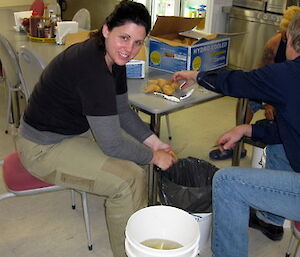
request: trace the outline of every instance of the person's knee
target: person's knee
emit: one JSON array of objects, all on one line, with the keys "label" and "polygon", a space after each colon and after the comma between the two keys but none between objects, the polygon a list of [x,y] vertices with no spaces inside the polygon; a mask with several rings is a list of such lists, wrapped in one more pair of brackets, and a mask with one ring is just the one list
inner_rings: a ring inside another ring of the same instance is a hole
[{"label": "person's knee", "polygon": [[124,174],[123,174],[121,179],[123,180],[119,186],[119,190],[118,195],[123,197],[125,198],[129,196],[133,199],[137,198],[145,193],[147,189],[147,187],[146,172],[139,166],[135,164],[134,164],[127,170],[123,170]]},{"label": "person's knee", "polygon": [[218,172],[216,172],[213,178],[213,182],[212,185],[213,191],[219,191],[219,190],[231,192],[237,185],[237,181],[240,181],[241,177],[242,177],[247,174],[243,169],[236,167],[228,167],[220,169]]},{"label": "person's knee", "polygon": [[232,176],[235,172],[233,167],[225,167],[227,168],[222,168],[215,173],[213,179],[213,183],[216,183],[220,181],[225,180]]}]

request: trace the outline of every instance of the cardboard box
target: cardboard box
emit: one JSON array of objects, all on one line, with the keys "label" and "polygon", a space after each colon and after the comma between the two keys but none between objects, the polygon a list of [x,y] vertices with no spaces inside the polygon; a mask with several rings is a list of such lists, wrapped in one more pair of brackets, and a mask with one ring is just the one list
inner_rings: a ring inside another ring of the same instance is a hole
[{"label": "cardboard box", "polygon": [[209,34],[197,39],[192,39],[189,35],[189,33],[181,33],[190,31],[201,22],[201,18],[190,18],[170,16],[159,16],[150,34],[149,45],[149,67],[155,68],[161,70],[172,72],[183,70],[194,70],[207,71],[226,66],[228,63],[228,58],[230,39],[228,38],[220,37],[216,34]]},{"label": "cardboard box", "polygon": [[126,72],[127,78],[144,78],[145,76],[145,61],[136,59],[134,59],[132,60],[126,64]]}]

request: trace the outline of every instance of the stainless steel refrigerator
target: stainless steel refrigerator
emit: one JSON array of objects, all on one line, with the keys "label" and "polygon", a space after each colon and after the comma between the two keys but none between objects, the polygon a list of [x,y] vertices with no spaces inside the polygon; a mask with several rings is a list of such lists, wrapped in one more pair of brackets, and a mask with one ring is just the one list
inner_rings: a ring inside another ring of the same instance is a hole
[{"label": "stainless steel refrigerator", "polygon": [[268,39],[269,39],[279,30],[279,26],[283,11],[290,5],[299,5],[299,0],[233,0],[233,7],[223,9],[227,16],[227,27],[226,31],[230,33],[236,33],[238,36],[232,38],[231,42],[229,60],[229,67],[235,69],[242,69],[248,71],[257,67],[262,56],[264,46]]}]

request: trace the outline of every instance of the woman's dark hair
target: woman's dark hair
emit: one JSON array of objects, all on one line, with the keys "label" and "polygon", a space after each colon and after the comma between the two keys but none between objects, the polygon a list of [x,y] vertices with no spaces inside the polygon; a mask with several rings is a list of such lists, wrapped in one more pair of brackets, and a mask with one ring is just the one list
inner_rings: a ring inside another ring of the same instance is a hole
[{"label": "woman's dark hair", "polygon": [[[144,5],[140,3],[134,2],[131,0],[122,0],[117,6],[116,4],[114,11],[105,19],[105,23],[110,31],[114,28],[124,25],[125,23],[130,22],[140,25],[144,26],[146,31],[146,35],[148,34],[151,28],[151,17],[148,11]],[[96,32],[92,32],[90,36],[96,38],[99,46],[104,47],[105,39],[102,33],[103,25],[100,30]]]}]

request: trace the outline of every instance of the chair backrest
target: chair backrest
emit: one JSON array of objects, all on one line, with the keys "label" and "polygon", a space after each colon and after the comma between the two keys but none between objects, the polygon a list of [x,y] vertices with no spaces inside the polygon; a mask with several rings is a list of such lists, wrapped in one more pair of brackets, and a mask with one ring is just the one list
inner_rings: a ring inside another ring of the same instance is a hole
[{"label": "chair backrest", "polygon": [[2,64],[6,81],[8,87],[13,88],[20,88],[20,89],[24,94],[27,100],[29,96],[25,88],[24,81],[20,68],[17,56],[13,48],[9,42],[4,36],[0,34],[0,57]]},{"label": "chair backrest", "polygon": [[91,20],[90,13],[87,9],[83,8],[79,10],[78,10],[74,16],[72,20],[73,21],[77,21],[78,23],[78,27],[83,29],[90,30],[91,28]]},{"label": "chair backrest", "polygon": [[30,48],[25,46],[22,46],[19,51],[19,62],[22,74],[24,79],[25,85],[27,91],[29,96],[32,92],[35,85],[38,81],[45,67],[45,65],[41,58]]},{"label": "chair backrest", "polygon": [[61,15],[61,10],[60,6],[57,2],[55,3],[48,4],[48,8],[50,12],[52,10],[54,14],[59,15]]}]

